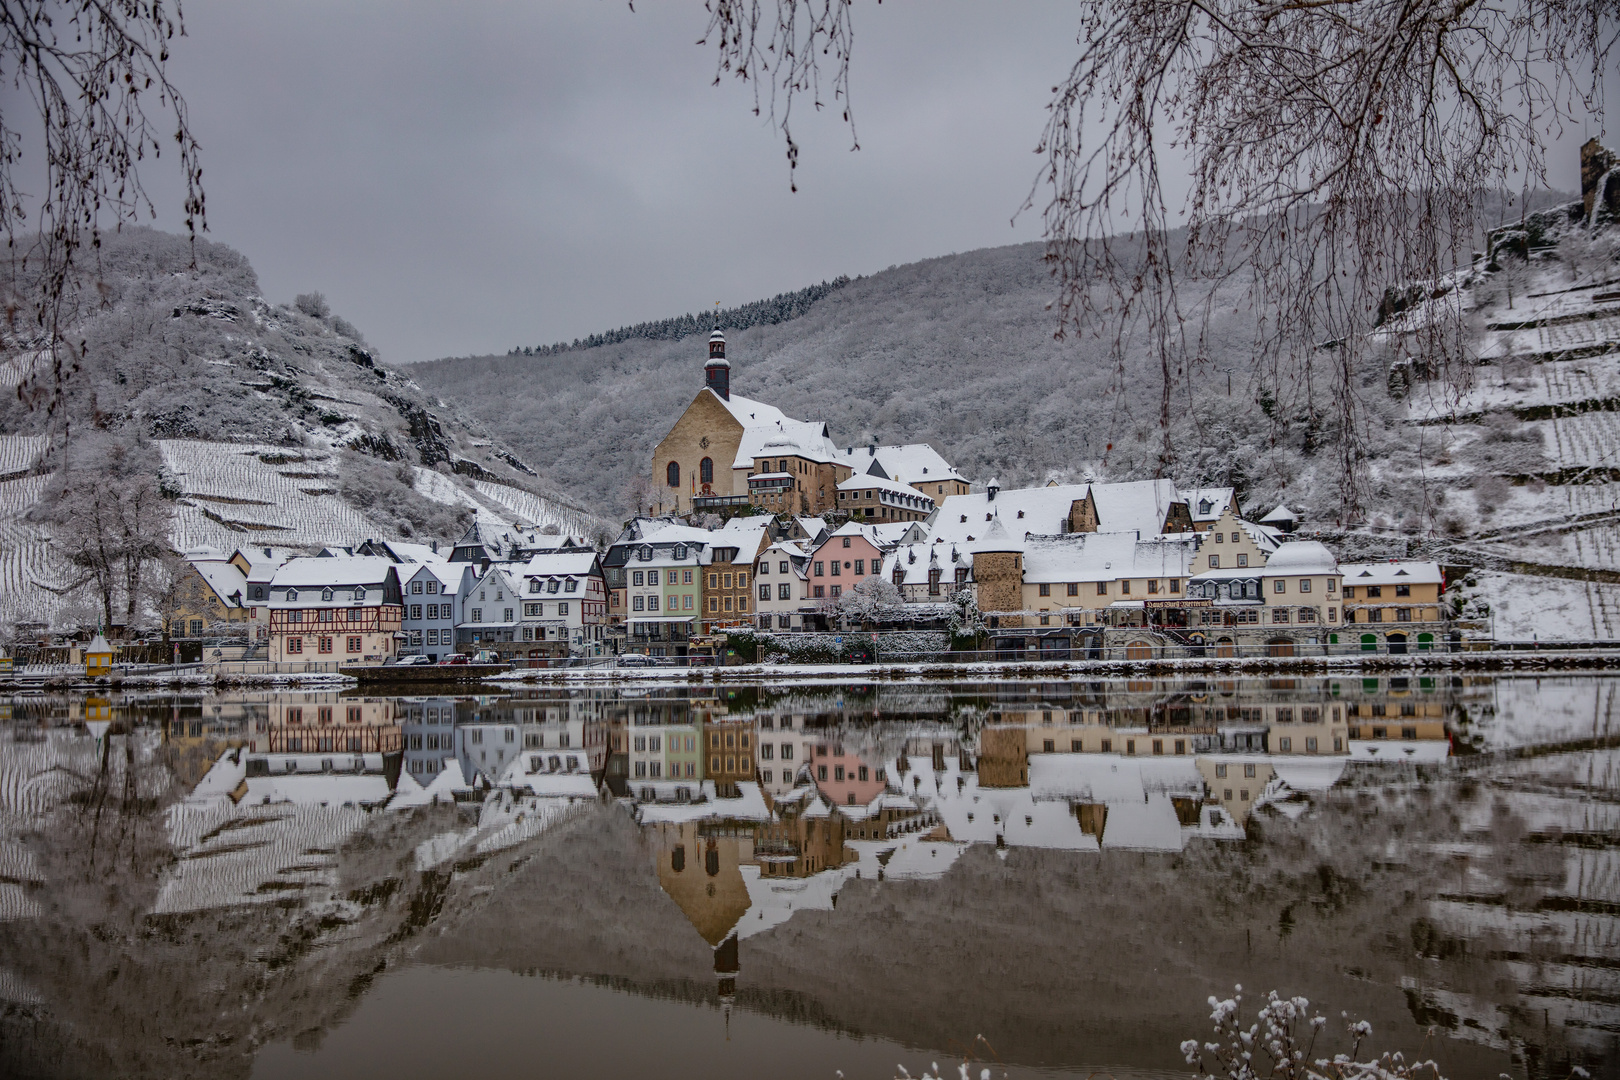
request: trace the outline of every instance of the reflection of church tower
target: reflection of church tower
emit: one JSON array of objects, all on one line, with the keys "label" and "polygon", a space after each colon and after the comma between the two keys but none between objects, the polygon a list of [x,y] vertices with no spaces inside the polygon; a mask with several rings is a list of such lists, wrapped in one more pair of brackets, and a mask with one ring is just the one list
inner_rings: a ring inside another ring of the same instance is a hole
[{"label": "reflection of church tower", "polygon": [[712,949],[714,970],[720,1002],[728,1008],[734,1000],[739,967],[736,927],[752,902],[739,866],[752,859],[752,840],[735,837],[706,835],[701,823],[659,824],[660,847],[658,865],[659,883]]}]

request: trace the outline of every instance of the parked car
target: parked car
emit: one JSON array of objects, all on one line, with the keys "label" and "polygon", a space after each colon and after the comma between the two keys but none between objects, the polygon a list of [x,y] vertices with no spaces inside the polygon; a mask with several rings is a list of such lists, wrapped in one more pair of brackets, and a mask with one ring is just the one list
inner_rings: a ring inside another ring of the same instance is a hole
[{"label": "parked car", "polygon": [[617,666],[624,667],[645,667],[652,666],[652,658],[644,654],[632,653],[621,654],[617,659]]},{"label": "parked car", "polygon": [[469,657],[465,654],[455,653],[447,656],[438,663],[441,665],[465,665],[469,663]]},{"label": "parked car", "polygon": [[396,666],[431,666],[435,663],[431,658],[424,654],[415,654],[401,657],[397,661]]},{"label": "parked car", "polygon": [[492,650],[481,650],[474,654],[470,663],[479,664],[498,664],[502,662],[499,654]]}]

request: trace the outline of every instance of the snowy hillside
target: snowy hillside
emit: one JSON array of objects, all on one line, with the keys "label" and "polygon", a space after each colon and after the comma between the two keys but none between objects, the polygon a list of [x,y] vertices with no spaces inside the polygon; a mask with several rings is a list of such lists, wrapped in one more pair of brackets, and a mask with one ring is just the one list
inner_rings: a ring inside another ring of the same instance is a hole
[{"label": "snowy hillside", "polygon": [[153,462],[149,470],[172,510],[171,540],[178,550],[205,545],[228,550],[248,542],[305,548],[355,544],[367,538],[455,540],[468,516],[418,494],[415,474],[428,471],[456,490],[492,492],[471,498],[506,521],[559,526],[592,538],[611,527],[546,488],[529,464],[403,374],[386,366],[350,325],[310,297],[290,306],[264,300],[247,259],[223,246],[199,241],[194,252],[182,238],[136,227],[105,237],[95,263],[75,285],[68,309],[70,357],[60,380],[22,322],[0,338],[0,495],[0,624],[79,622],[87,598],[60,592],[75,580],[50,538],[72,523],[51,510],[63,493],[102,481],[81,450],[91,440]]}]

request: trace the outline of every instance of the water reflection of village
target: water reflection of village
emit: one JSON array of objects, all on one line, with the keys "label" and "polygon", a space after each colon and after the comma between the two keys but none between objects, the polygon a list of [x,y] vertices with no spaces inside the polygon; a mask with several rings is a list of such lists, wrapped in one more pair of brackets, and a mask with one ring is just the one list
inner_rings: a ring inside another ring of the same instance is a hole
[{"label": "water reflection of village", "polygon": [[[1528,680],[1386,674],[1376,677],[1006,683],[967,687],[902,684],[782,688],[701,684],[662,688],[537,688],[496,695],[393,696],[283,690],[231,695],[64,699],[14,704],[8,754],[51,754],[44,742],[99,742],[106,730],[152,746],[190,793],[164,818],[175,860],[151,908],[163,917],[246,904],[354,903],[342,861],[346,844],[393,821],[416,821],[404,852],[418,874],[451,877],[554,826],[606,803],[633,818],[655,854],[656,879],[712,953],[712,985],[729,1001],[754,953],[738,945],[807,911],[835,911],[849,882],[933,879],[1033,848],[1104,867],[1109,852],[1178,853],[1196,846],[1218,865],[1239,856],[1220,845],[1267,835],[1267,819],[1304,814],[1328,787],[1357,790],[1355,763],[1408,762],[1416,771],[1362,775],[1411,779],[1418,800],[1426,777],[1459,776],[1446,762],[1524,738],[1503,725],[1540,723],[1558,694]],[[1487,937],[1517,915],[1494,901],[1488,876],[1477,870],[1428,904],[1430,931],[1479,925]],[[1470,999],[1424,987],[1412,1007],[1481,1017],[1487,1032],[1508,1031],[1517,1021]],[[1555,744],[1609,713],[1615,694],[1571,698]],[[1501,814],[1487,798],[1464,815],[1475,831],[1446,842],[1445,857],[1495,842],[1478,838]],[[0,889],[0,909],[24,916],[41,886],[32,870]],[[1581,990],[1562,1007],[1588,1027],[1613,1017]],[[1607,920],[1572,906],[1568,918]],[[428,816],[390,815],[436,804]]]}]

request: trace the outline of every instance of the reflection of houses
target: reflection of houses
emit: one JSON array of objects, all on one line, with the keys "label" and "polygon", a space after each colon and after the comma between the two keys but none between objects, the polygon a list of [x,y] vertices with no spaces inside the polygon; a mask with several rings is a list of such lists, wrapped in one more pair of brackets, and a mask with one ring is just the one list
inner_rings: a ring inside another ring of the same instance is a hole
[{"label": "reflection of houses", "polygon": [[293,697],[279,697],[266,703],[263,717],[255,721],[248,748],[255,753],[390,753],[402,749],[402,733],[393,698],[350,698],[332,694],[310,694]]},{"label": "reflection of houses", "polygon": [[442,771],[447,760],[454,758],[456,702],[449,698],[428,698],[402,703],[399,710],[404,750],[404,770],[427,784]]}]

